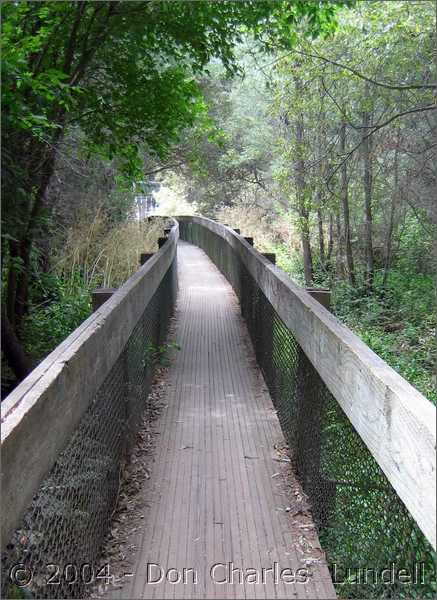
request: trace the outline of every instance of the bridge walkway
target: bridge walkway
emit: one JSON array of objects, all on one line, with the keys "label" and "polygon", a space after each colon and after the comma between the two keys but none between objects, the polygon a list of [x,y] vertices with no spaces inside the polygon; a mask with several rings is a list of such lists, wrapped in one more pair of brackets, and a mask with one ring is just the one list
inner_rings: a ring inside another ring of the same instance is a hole
[{"label": "bridge walkway", "polygon": [[[231,287],[202,250],[185,242],[178,242],[179,293],[176,314],[175,339],[181,348],[175,355],[166,377],[165,407],[159,421],[156,451],[150,478],[143,492],[146,505],[135,564],[122,589],[116,590],[114,598],[333,598],[336,594],[315,533],[299,509],[300,496],[297,482],[290,481],[290,465],[280,460],[278,451],[285,443],[273,405],[256,362],[239,306]],[[291,584],[291,572],[307,582]],[[146,580],[154,581],[167,572],[161,583],[151,584]]]}]

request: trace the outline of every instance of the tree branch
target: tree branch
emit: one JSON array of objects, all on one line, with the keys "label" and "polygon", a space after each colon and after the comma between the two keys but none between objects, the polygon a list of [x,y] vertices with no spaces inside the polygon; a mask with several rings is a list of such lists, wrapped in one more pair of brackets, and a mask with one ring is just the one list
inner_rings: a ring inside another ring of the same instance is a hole
[{"label": "tree branch", "polygon": [[380,129],[384,127],[396,119],[409,114],[431,110],[435,110],[437,106],[433,104],[428,106],[419,107],[401,112],[394,115],[390,118],[382,123],[376,126],[374,126],[373,130],[361,138],[361,139],[347,154],[343,160],[340,164],[336,166],[329,176],[326,182],[329,191],[332,193],[332,191],[329,186],[329,183],[333,177],[338,171],[341,167],[360,146],[367,139]]},{"label": "tree branch", "polygon": [[90,24],[86,34],[81,56],[77,66],[70,78],[69,85],[72,86],[76,84],[83,75],[85,70],[100,46],[109,35],[108,25],[111,17],[115,15],[118,7],[119,2],[117,1],[110,2],[112,3],[99,5],[94,9],[94,13],[91,17],[90,22],[93,22],[96,15],[102,6],[108,6],[108,10],[99,30],[97,30],[94,40],[93,39],[94,45],[88,49],[87,45],[88,37],[91,28]]},{"label": "tree branch", "polygon": [[181,162],[166,165],[156,168],[150,171],[145,172],[144,175],[148,176],[151,175],[167,170],[172,169],[174,169],[184,164],[184,160],[180,161]]},{"label": "tree branch", "polygon": [[70,34],[68,42],[66,47],[63,68],[63,72],[69,74],[74,54],[77,36],[81,20],[87,7],[87,1],[80,2],[76,6],[76,13],[72,28]]},{"label": "tree branch", "polygon": [[374,85],[385,88],[395,90],[427,89],[435,90],[436,84],[416,84],[398,85],[377,81],[361,73],[354,68],[343,64],[320,55],[309,53],[295,49],[284,55],[275,61],[273,62],[277,62],[286,56],[294,53],[311,58],[317,59],[340,68],[347,70],[356,76]]}]

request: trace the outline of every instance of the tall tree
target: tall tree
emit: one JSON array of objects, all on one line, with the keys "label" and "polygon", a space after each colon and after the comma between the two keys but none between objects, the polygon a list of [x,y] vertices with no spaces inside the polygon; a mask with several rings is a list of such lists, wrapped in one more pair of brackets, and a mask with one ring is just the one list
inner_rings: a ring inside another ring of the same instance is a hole
[{"label": "tall tree", "polygon": [[[349,281],[352,286],[356,285],[355,276],[353,254],[351,240],[350,212],[349,207],[348,177],[347,168],[347,162],[343,161],[341,172],[341,189],[340,193],[341,197],[343,213],[344,229],[344,243],[346,255],[347,266],[347,270]],[[346,150],[346,124],[344,121],[340,127],[340,152],[342,156],[345,156]]]},{"label": "tall tree", "polygon": [[395,225],[395,218],[396,208],[399,203],[399,146],[400,136],[398,130],[397,140],[393,164],[393,188],[390,199],[389,215],[384,252],[384,263],[382,284],[384,288],[386,288],[388,280],[392,259],[392,255],[393,237]]},{"label": "tall tree", "polygon": [[[374,268],[373,231],[372,195],[373,189],[373,160],[372,153],[373,139],[368,134],[372,115],[366,108],[363,113],[362,124],[364,133],[362,143],[363,177],[364,199],[364,231],[365,253],[365,262],[366,268],[365,273],[365,283],[367,291],[371,291],[373,286]],[[368,83],[366,81],[365,90],[365,97],[368,97],[369,93]]]},{"label": "tall tree", "polygon": [[[305,282],[307,286],[311,286],[313,279],[313,269],[309,222],[309,210],[307,204],[305,180],[304,139],[304,118],[302,110],[298,110],[295,117],[294,129],[295,131],[295,158],[294,165],[297,203],[299,215],[299,225],[303,256]],[[303,88],[301,78],[297,74],[294,78],[297,100],[302,104],[303,98]]]}]

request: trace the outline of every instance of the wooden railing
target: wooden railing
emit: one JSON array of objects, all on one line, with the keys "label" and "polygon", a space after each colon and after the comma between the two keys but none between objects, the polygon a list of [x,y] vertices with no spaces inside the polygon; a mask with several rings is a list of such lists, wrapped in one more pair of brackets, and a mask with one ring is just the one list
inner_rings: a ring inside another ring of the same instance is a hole
[{"label": "wooden railing", "polygon": [[[215,253],[226,258],[226,262],[240,260],[280,318],[292,333],[299,345],[350,421],[426,537],[435,549],[436,539],[436,407],[378,356],[348,328],[279,269],[264,257],[233,229],[203,217],[178,217],[182,238],[190,238],[189,228],[197,228],[195,242],[207,251],[211,244],[215,245]],[[231,248],[232,254],[226,252]]]},{"label": "wooden railing", "polygon": [[96,394],[126,346],[134,329],[165,276],[175,262],[177,241],[179,234],[176,222],[165,243],[146,263],[97,310],[44,360],[29,375],[2,403],[1,409],[2,421],[1,440],[2,462],[2,525],[1,532],[3,544],[7,544],[11,534],[18,525],[23,514],[30,504],[39,486],[74,433]]}]

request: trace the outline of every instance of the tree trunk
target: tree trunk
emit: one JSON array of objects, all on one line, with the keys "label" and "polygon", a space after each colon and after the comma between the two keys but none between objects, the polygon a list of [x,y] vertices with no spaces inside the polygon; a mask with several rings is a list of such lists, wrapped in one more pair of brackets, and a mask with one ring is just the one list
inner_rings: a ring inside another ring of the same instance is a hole
[{"label": "tree trunk", "polygon": [[309,287],[312,285],[313,280],[313,276],[312,255],[310,241],[308,222],[308,216],[305,217],[306,221],[302,227],[301,236],[301,240],[303,252],[305,284]]},{"label": "tree trunk", "polygon": [[[8,314],[10,323],[17,335],[19,335],[23,317],[27,311],[28,305],[29,286],[31,262],[31,254],[35,233],[39,223],[39,219],[44,205],[44,200],[47,188],[54,170],[55,160],[55,151],[52,149],[46,158],[41,169],[42,173],[33,203],[31,211],[26,228],[18,245],[18,256],[20,260],[20,270],[16,271],[14,264],[11,265],[8,280],[9,284],[14,284],[10,290],[8,285]],[[11,269],[17,272],[11,274]],[[11,311],[13,305],[13,315]]]},{"label": "tree trunk", "polygon": [[[299,111],[295,125],[296,151],[295,172],[296,192],[298,203],[298,209],[300,221],[300,228],[304,267],[305,285],[311,287],[313,279],[313,272],[312,255],[310,239],[309,216],[309,212],[305,198],[305,166],[303,154],[304,132],[303,114]],[[300,98],[303,94],[302,89],[302,83],[299,77],[295,77],[296,90]]]},{"label": "tree trunk", "polygon": [[15,303],[17,287],[17,272],[19,267],[17,263],[19,259],[19,243],[15,240],[9,240],[9,257],[7,267],[7,279],[6,302],[6,313],[10,324],[13,329],[15,329]]},{"label": "tree trunk", "polygon": [[327,263],[330,267],[330,265],[334,243],[334,225],[333,216],[331,212],[329,215],[329,233],[328,242],[327,259]]},{"label": "tree trunk", "polygon": [[[317,209],[318,233],[320,264],[321,263],[323,269],[325,266],[326,259],[324,229],[323,226],[323,211],[324,199],[322,191],[322,182],[324,179],[324,173],[325,161],[322,155],[322,148],[326,143],[326,133],[324,125],[325,121],[325,114],[322,108],[320,115],[320,124],[317,130],[317,138],[316,140],[317,146],[316,150],[318,163],[319,179],[317,183],[316,203]],[[319,91],[323,109],[323,91],[320,86]]]},{"label": "tree trunk", "polygon": [[[399,189],[398,152],[398,145],[396,147],[394,161],[394,189],[391,198],[388,229],[386,235],[386,240],[384,258],[384,265],[383,280],[382,284],[384,289],[386,287],[390,270],[392,257],[392,242],[394,227],[396,206]],[[399,131],[398,133],[398,143],[399,145]]]},{"label": "tree trunk", "polygon": [[340,213],[339,208],[336,213],[337,252],[336,255],[336,270],[337,274],[341,279],[345,278],[344,252],[344,239],[342,231]]},{"label": "tree trunk", "polygon": [[2,308],[1,337],[2,350],[9,365],[14,372],[18,380],[20,381],[26,377],[32,368],[31,362],[25,353],[12,328],[7,316],[4,304]]},{"label": "tree trunk", "polygon": [[[350,216],[348,192],[347,161],[344,161],[341,168],[341,198],[343,211],[344,229],[344,246],[346,257],[348,278],[350,285],[355,286],[356,282],[355,278],[353,254],[351,242],[350,223]],[[342,156],[345,156],[346,138],[346,123],[343,122],[340,130],[340,151]]]},{"label": "tree trunk", "polygon": [[364,137],[368,134],[370,122],[370,114],[366,111],[363,115],[364,138],[362,146],[363,160],[363,181],[364,189],[365,219],[364,223],[365,253],[365,262],[366,266],[365,275],[365,288],[369,292],[373,289],[374,267],[373,245],[372,234],[373,225],[372,208],[372,188],[373,184],[372,163],[372,137]]},{"label": "tree trunk", "polygon": [[317,211],[318,227],[319,248],[320,260],[321,264],[325,266],[325,244],[323,226],[323,217],[322,212],[320,206],[320,194],[318,194],[318,203],[319,207]]}]

